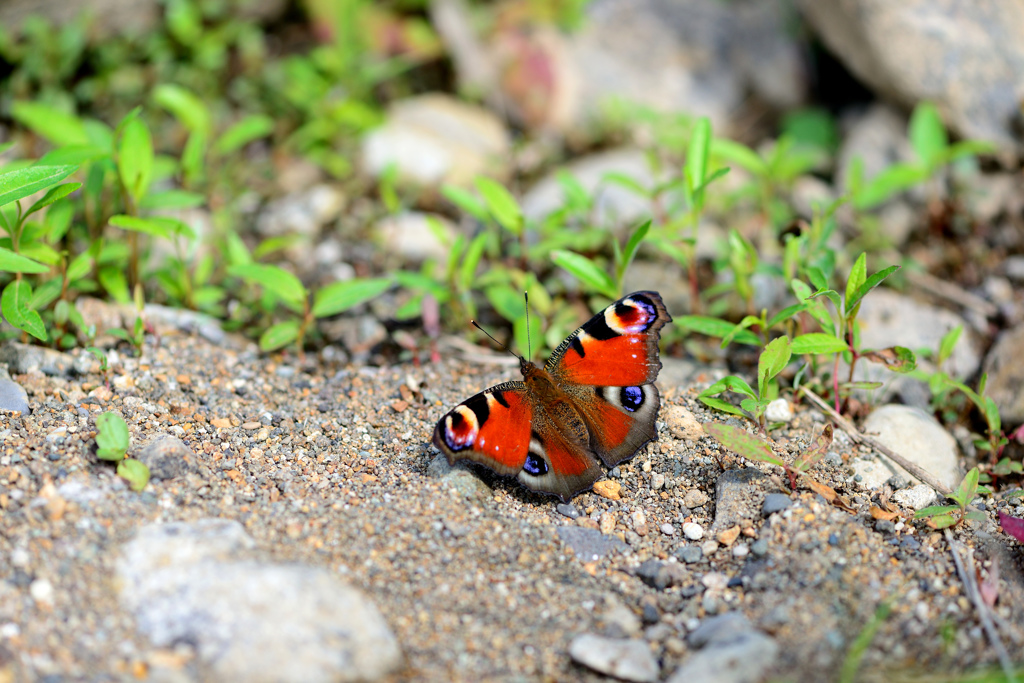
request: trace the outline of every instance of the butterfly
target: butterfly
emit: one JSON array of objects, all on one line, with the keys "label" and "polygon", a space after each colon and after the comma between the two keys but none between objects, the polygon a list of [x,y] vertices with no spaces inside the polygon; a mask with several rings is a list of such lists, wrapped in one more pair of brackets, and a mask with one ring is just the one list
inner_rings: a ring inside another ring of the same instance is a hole
[{"label": "butterfly", "polygon": [[501,383],[469,398],[442,417],[434,430],[433,441],[452,465],[464,459],[479,463],[500,474],[513,476],[531,490],[557,495],[565,502],[588,488],[603,474],[599,461],[610,467],[632,457],[647,443],[656,437],[655,422],[661,399],[654,383],[661,367],[658,348],[660,329],[672,319],[657,292],[640,290],[613,303],[582,326],[559,345],[543,367],[519,357],[523,380]]}]

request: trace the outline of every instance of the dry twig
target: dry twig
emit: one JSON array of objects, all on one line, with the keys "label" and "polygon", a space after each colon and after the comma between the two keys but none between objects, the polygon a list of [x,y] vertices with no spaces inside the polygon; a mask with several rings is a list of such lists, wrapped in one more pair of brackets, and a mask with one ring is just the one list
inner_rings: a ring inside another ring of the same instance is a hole
[{"label": "dry twig", "polygon": [[855,425],[838,413],[820,397],[808,388],[804,387],[800,390],[815,404],[817,408],[826,414],[856,442],[866,444],[883,454],[918,479],[931,487],[943,496],[949,496],[951,490],[931,474],[916,464],[905,458],[875,439],[859,431]]}]

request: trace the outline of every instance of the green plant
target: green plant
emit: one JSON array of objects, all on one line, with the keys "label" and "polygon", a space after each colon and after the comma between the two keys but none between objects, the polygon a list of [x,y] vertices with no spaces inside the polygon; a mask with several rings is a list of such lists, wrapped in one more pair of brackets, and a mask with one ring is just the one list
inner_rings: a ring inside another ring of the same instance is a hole
[{"label": "green plant", "polygon": [[[883,203],[896,194],[932,179],[949,164],[959,158],[995,152],[995,146],[987,142],[975,140],[967,140],[951,144],[937,107],[929,102],[922,102],[915,107],[908,126],[908,136],[916,158],[911,162],[901,162],[891,165],[869,180],[863,179],[863,162],[858,158],[853,159],[849,168],[847,190],[851,197],[854,208],[860,211],[869,210]],[[937,191],[933,189],[932,196],[936,199]]]},{"label": "green plant", "polygon": [[825,455],[833,440],[833,427],[828,423],[791,465],[774,453],[771,446],[766,440],[738,427],[721,423],[704,424],[704,430],[726,448],[747,459],[772,464],[783,469],[789,480],[791,489],[795,490],[797,477],[804,474],[819,460]]},{"label": "green plant", "polygon": [[[761,433],[765,432],[765,411],[768,405],[778,394],[778,385],[772,381],[787,367],[792,355],[792,345],[789,338],[783,336],[775,339],[768,343],[759,357],[757,379],[757,391],[751,388],[747,382],[738,376],[731,375],[719,380],[700,393],[697,398],[706,405],[721,411],[750,419],[757,424]],[[740,410],[716,396],[731,390],[747,397],[741,400]]]},{"label": "green plant", "polygon": [[317,290],[310,301],[310,293],[295,275],[277,266],[255,263],[246,263],[233,266],[228,271],[230,275],[262,287],[265,307],[272,310],[278,302],[297,317],[277,323],[267,328],[260,337],[259,343],[261,350],[272,351],[294,343],[297,351],[301,351],[306,334],[315,320],[336,315],[374,298],[388,289],[392,284],[392,278],[365,278],[336,282]]},{"label": "green plant", "polygon": [[97,433],[96,437],[97,445],[97,457],[103,460],[117,462],[117,475],[125,479],[133,490],[142,491],[148,482],[150,475],[148,467],[142,462],[127,457],[127,451],[130,446],[130,435],[127,425],[121,416],[113,412],[106,412],[96,418]]},{"label": "green plant", "polygon": [[[873,388],[879,385],[872,383],[854,383],[853,379],[857,360],[864,359],[880,363],[892,371],[906,373],[916,368],[916,356],[911,350],[901,346],[894,346],[878,350],[861,350],[857,318],[864,297],[900,267],[891,266],[867,276],[866,254],[862,253],[855,262],[849,274],[843,296],[828,286],[828,273],[818,267],[807,268],[807,274],[816,291],[798,278],[791,281],[793,291],[799,302],[808,304],[806,310],[822,327],[824,331],[813,336],[803,335],[812,351],[797,347],[794,339],[794,353],[834,353],[832,379],[835,407],[838,412],[841,394],[853,388]],[[839,384],[839,364],[841,359],[846,359],[849,368],[847,382]],[[822,302],[823,298],[832,304],[831,310]]]},{"label": "green plant", "polygon": [[968,506],[978,494],[990,494],[989,488],[979,485],[980,470],[975,466],[965,476],[956,490],[946,496],[957,504],[955,505],[940,505],[923,508],[915,513],[914,519],[926,519],[928,526],[937,529],[956,526],[968,519],[979,521],[983,521],[988,518],[984,513],[976,510],[968,510]]}]

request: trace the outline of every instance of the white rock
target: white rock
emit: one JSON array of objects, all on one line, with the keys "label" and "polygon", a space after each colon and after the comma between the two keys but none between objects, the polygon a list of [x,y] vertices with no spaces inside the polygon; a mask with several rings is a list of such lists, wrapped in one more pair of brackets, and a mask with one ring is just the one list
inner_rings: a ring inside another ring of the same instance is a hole
[{"label": "white rock", "polygon": [[784,398],[777,398],[769,403],[766,409],[765,415],[766,419],[769,423],[781,422],[786,423],[790,422],[794,416],[793,408],[788,400]]},{"label": "white rock", "polygon": [[646,642],[638,639],[615,639],[589,634],[583,634],[574,638],[569,647],[569,654],[574,661],[598,672],[624,680],[645,683],[656,681],[659,674],[658,663]]},{"label": "white rock", "polygon": [[694,541],[701,540],[704,535],[704,530],[701,525],[693,522],[688,522],[683,524],[683,532],[686,537],[687,538]]},{"label": "white rock", "polygon": [[441,259],[447,256],[451,242],[455,239],[456,228],[449,220],[439,215],[415,212],[408,212],[385,218],[377,223],[376,228],[377,237],[388,253],[396,254],[406,259],[419,262],[430,258]]},{"label": "white rock", "polygon": [[668,523],[663,523],[660,527],[661,532],[666,535],[671,536],[675,534],[675,529],[673,525]]},{"label": "white rock", "polygon": [[33,581],[29,587],[29,592],[34,601],[39,604],[52,605],[54,598],[54,589],[52,584],[47,578],[40,578]]},{"label": "white rock", "polygon": [[896,491],[892,497],[895,502],[916,511],[934,504],[937,500],[937,494],[932,488],[924,484],[919,484],[914,486]]},{"label": "white rock", "polygon": [[362,156],[364,169],[371,175],[378,177],[394,164],[401,178],[419,185],[436,186],[441,184],[470,185],[476,176],[482,174],[503,177],[507,174],[510,144],[509,136],[500,120],[489,111],[460,101],[446,95],[434,93],[398,101],[390,107],[384,125],[370,132],[363,142]]},{"label": "white rock", "polygon": [[[864,422],[863,431],[904,457],[926,470],[949,488],[955,488],[960,479],[958,453],[956,440],[930,415],[917,408],[890,403],[873,411]],[[895,473],[915,483],[921,483],[904,470],[880,455],[878,461],[865,467],[862,460],[851,463],[855,472],[863,476],[859,484],[865,488],[876,488]]]}]

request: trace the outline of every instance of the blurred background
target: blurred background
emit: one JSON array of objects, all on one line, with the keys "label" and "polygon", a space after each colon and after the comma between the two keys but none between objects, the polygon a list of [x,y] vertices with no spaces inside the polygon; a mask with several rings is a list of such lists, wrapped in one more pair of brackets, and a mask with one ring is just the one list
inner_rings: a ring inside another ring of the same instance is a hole
[{"label": "blurred background", "polygon": [[[0,137],[5,191],[20,183],[24,192],[1,195],[6,251],[32,262],[5,260],[0,278],[23,302],[5,309],[5,336],[61,348],[143,345],[146,306],[168,306],[213,317],[225,330],[250,336],[265,351],[308,351],[331,363],[427,362],[466,349],[474,316],[525,353],[527,325],[522,291],[530,292],[533,354],[554,348],[590,311],[634,289],[659,289],[678,324],[665,329],[666,355],[752,368],[770,329],[820,329],[879,348],[897,344],[918,354],[918,377],[892,383],[886,391],[964,422],[972,404],[935,384],[937,374],[978,385],[982,371],[1006,424],[1024,422],[1023,378],[1008,355],[1023,344],[1024,239],[1020,166],[1024,7],[1010,0],[979,3],[743,0],[514,0],[509,2],[316,0],[2,0],[0,4]],[[816,290],[844,288],[850,268],[863,253],[869,274],[897,264],[884,289],[865,299],[856,330],[830,329],[827,315],[770,320]],[[25,180],[29,168],[48,169],[45,179]]]}]

